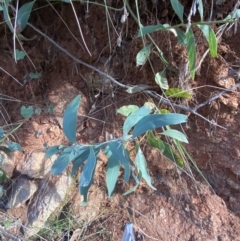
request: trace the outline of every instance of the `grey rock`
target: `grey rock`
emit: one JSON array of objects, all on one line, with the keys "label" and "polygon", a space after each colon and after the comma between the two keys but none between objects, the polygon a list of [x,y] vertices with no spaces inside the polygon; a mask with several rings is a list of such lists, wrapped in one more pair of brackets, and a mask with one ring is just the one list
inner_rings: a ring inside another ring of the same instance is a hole
[{"label": "grey rock", "polygon": [[15,182],[12,187],[10,197],[7,204],[7,208],[15,208],[19,207],[24,203],[31,198],[36,191],[38,187],[35,181],[31,181],[30,179],[25,176],[20,176]]},{"label": "grey rock", "polygon": [[19,152],[13,152],[8,155],[4,154],[6,153],[1,152],[2,156],[3,154],[4,159],[1,165],[1,167],[6,174],[7,176],[11,178],[13,174],[13,172],[15,168],[16,159],[18,161],[19,161],[23,158],[23,154]]},{"label": "grey rock", "polygon": [[54,155],[50,158],[46,159],[45,156],[45,152],[43,151],[35,151],[26,156],[25,160],[20,170],[21,173],[28,176],[32,178],[39,178],[43,179],[44,178],[48,178],[51,174],[51,168],[54,161],[56,160],[57,156],[58,155]]},{"label": "grey rock", "polygon": [[30,237],[37,233],[43,226],[46,221],[53,212],[60,206],[66,195],[69,187],[71,185],[72,181],[71,177],[66,174],[61,175],[63,176],[57,177],[52,177],[48,180],[42,181],[39,188],[37,193],[31,201],[28,210],[28,220],[27,227],[28,227],[25,231],[25,236]]}]

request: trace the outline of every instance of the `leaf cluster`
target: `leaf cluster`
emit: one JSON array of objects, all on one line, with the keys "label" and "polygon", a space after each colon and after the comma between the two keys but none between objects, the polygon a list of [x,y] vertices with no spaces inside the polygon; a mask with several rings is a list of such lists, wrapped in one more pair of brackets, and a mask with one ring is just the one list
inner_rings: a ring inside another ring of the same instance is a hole
[{"label": "leaf cluster", "polygon": [[[119,138],[115,138],[102,143],[94,143],[90,145],[84,145],[77,142],[76,136],[77,114],[81,99],[81,95],[77,95],[71,102],[65,110],[63,121],[63,130],[65,135],[72,144],[68,146],[60,145],[50,147],[46,152],[46,159],[57,153],[59,154],[53,165],[51,171],[53,175],[59,175],[72,163],[71,175],[75,175],[79,168],[83,165],[82,171],[79,182],[79,188],[80,194],[84,196],[83,206],[87,201],[87,194],[90,187],[92,185],[97,163],[97,161],[100,150],[103,150],[108,160],[106,171],[106,182],[109,196],[112,196],[119,174],[121,166],[124,168],[123,181],[127,183],[132,175],[137,184],[125,193],[125,195],[134,191],[137,187],[143,178],[152,189],[156,189],[152,186],[150,176],[148,172],[146,159],[141,149],[138,139],[140,136],[147,133],[147,139],[149,144],[160,151],[171,160],[175,162],[181,167],[183,167],[183,162],[178,156],[176,151],[167,143],[162,141],[153,134],[153,130],[160,128],[166,128],[160,135],[173,138],[177,141],[187,142],[185,135],[176,130],[172,130],[168,125],[174,125],[186,122],[187,118],[185,115],[172,113],[162,113],[158,111],[153,112],[153,108],[148,104],[141,107],[131,105],[122,107],[117,111],[126,117],[123,127],[123,135]],[[130,152],[127,148],[127,145],[130,141],[135,143],[136,156],[134,162],[130,157]],[[136,176],[136,170],[138,174]]]},{"label": "leaf cluster", "polygon": [[[163,54],[157,45],[153,40],[150,35],[152,33],[158,31],[170,31],[178,39],[178,43],[185,46],[187,51],[188,59],[188,66],[191,78],[194,79],[196,70],[196,42],[193,29],[197,27],[202,33],[208,43],[208,50],[213,58],[217,57],[218,38],[214,31],[213,26],[216,26],[218,24],[228,24],[235,23],[239,22],[240,14],[240,9],[234,9],[225,19],[217,21],[204,21],[203,0],[194,1],[190,10],[187,20],[188,21],[184,20],[185,13],[184,12],[184,7],[179,0],[171,0],[170,2],[173,9],[175,13],[178,17],[181,23],[174,26],[169,25],[168,23],[162,24],[153,25],[145,26],[139,25],[138,37],[142,37],[143,41],[145,36],[148,36],[152,43],[147,45],[146,45],[144,41],[144,47],[137,53],[136,60],[137,66],[144,65],[149,58],[153,45],[163,56]],[[166,69],[155,73],[155,82],[159,85],[162,90],[168,90],[169,88],[168,82],[166,76]],[[200,22],[192,22],[191,17],[197,13],[198,11],[200,18]],[[185,91],[185,94],[177,94],[176,97],[185,98],[189,98],[189,93]],[[169,65],[165,58],[161,57],[167,69]],[[171,90],[176,93],[176,89]]]}]

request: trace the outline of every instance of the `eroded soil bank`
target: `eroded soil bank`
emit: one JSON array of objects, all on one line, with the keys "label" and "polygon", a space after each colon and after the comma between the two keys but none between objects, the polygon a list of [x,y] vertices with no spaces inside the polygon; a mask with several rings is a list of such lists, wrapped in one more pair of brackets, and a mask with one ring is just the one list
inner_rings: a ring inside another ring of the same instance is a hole
[{"label": "eroded soil bank", "polygon": [[[66,240],[66,231],[73,233],[79,232],[80,240],[120,240],[123,233],[124,223],[129,222],[133,223],[137,240],[187,240],[191,241],[204,240],[213,241],[240,240],[240,183],[238,178],[240,171],[240,136],[239,87],[199,109],[199,113],[209,120],[227,128],[226,130],[214,126],[195,115],[176,109],[175,111],[190,115],[188,122],[184,127],[190,143],[186,147],[211,187],[207,185],[199,173],[192,166],[192,176],[187,171],[180,174],[173,165],[156,150],[148,148],[143,142],[143,149],[147,159],[149,171],[157,191],[151,191],[143,181],[134,194],[122,197],[122,193],[130,188],[132,184],[124,184],[122,178],[119,179],[113,198],[108,199],[105,181],[106,157],[100,156],[95,178],[89,194],[89,204],[85,207],[81,207],[81,197],[78,192],[78,184],[74,184],[61,206],[52,216],[44,230],[30,240]],[[15,153],[8,171],[11,179],[6,187],[7,192],[2,201],[0,223],[3,227],[3,220],[10,220],[12,226],[5,231],[17,237],[22,237],[20,229],[28,222],[27,212],[29,201],[20,207],[6,211],[5,207],[12,184],[22,176],[21,169],[30,153],[44,150],[44,145],[52,146],[67,142],[60,124],[64,108],[77,94],[82,94],[82,104],[80,112],[78,132],[78,141],[85,143],[104,141],[111,132],[117,137],[121,135],[124,118],[116,113],[117,108],[127,104],[135,104],[140,106],[152,98],[142,93],[129,95],[123,88],[114,86],[110,91],[101,90],[100,97],[94,98],[101,86],[89,85],[90,79],[102,79],[99,75],[70,58],[28,26],[23,34],[29,38],[36,35],[36,39],[21,43],[30,57],[15,63],[12,57],[13,52],[12,35],[5,25],[0,25],[0,44],[1,48],[0,67],[5,70],[0,72],[0,93],[16,101],[2,100],[0,109],[2,114],[0,126],[15,123],[22,119],[20,109],[22,105],[40,107],[44,110],[52,104],[55,108],[54,115],[42,112],[28,120],[10,139],[20,142],[24,153]],[[58,3],[44,8],[43,3],[35,2],[36,11],[32,12],[29,22],[42,31],[77,58],[107,73],[125,85],[148,84],[161,94],[154,80],[152,68],[157,72],[163,68],[160,58],[154,51],[150,56],[153,66],[146,63],[142,68],[136,67],[136,55],[142,47],[142,40],[136,37],[138,29],[135,20],[130,16],[125,24],[120,24],[121,11],[109,11],[111,22],[108,32],[105,8],[90,4],[88,14],[86,5],[74,4],[84,38],[93,57],[90,57],[81,39],[78,27],[70,5]],[[192,97],[190,101],[179,103],[189,108],[193,108],[221,91],[237,84],[236,80],[228,74],[228,69],[239,61],[240,51],[240,30],[234,36],[223,35],[219,44],[217,59],[206,57],[197,73],[195,80],[180,81],[179,72],[168,72],[169,86],[191,89]],[[177,39],[169,32],[155,32],[153,37],[171,65],[180,71],[187,61],[186,49],[177,43]],[[176,21],[170,8],[157,9],[154,4],[140,1],[141,22],[146,25]],[[207,47],[204,37],[196,31],[198,58],[202,56]],[[30,72],[41,72],[41,78],[24,81]],[[221,12],[223,16],[231,11],[231,3],[222,6]],[[121,7],[119,3],[108,2],[113,7]],[[122,40],[121,46],[116,45],[120,36]],[[161,107],[167,108],[156,100],[152,100]],[[57,227],[56,220],[64,224]],[[22,85],[18,84],[11,76],[15,77]],[[37,178],[33,178],[36,183],[41,181]],[[57,113],[60,119],[54,120]],[[0,234],[10,241],[4,233]]]}]

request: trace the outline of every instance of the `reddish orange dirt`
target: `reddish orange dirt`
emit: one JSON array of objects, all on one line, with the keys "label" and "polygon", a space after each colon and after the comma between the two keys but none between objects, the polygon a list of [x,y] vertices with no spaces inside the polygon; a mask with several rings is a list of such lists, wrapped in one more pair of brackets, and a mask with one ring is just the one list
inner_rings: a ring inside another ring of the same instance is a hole
[{"label": "reddish orange dirt", "polygon": [[[114,195],[111,199],[107,197],[105,178],[106,160],[104,156],[100,156],[93,185],[90,190],[88,206],[82,207],[77,183],[60,212],[55,214],[60,220],[69,219],[70,212],[72,221],[71,232],[85,227],[80,240],[121,240],[125,223],[132,222],[137,240],[177,240],[199,241],[203,240],[214,241],[240,240],[240,131],[239,87],[232,91],[198,109],[198,113],[226,128],[225,130],[215,126],[193,114],[178,109],[174,110],[189,115],[187,124],[183,126],[190,143],[185,146],[209,184],[207,184],[197,170],[190,163],[191,176],[187,170],[180,173],[159,153],[143,144],[142,147],[146,156],[153,184],[158,189],[154,192],[143,182],[134,193],[128,196],[121,195],[133,185],[133,179],[126,185],[120,175]],[[78,63],[67,56],[28,26],[23,35],[30,38],[36,35],[36,39],[22,43],[29,57],[15,63],[12,57],[13,51],[12,34],[3,23],[0,27],[0,44],[1,48],[0,67],[6,71],[0,71],[0,94],[18,100],[14,101],[1,100],[1,113],[0,126],[17,122],[22,119],[20,109],[22,105],[46,108],[50,105],[49,94],[57,93],[56,89],[66,84],[73,86],[86,99],[87,119],[84,123],[85,128],[78,128],[78,141],[85,143],[104,141],[108,133],[113,133],[115,137],[120,137],[124,118],[116,113],[116,109],[127,104],[135,104],[141,106],[144,102],[152,100],[158,105],[158,101],[142,93],[130,95],[120,87],[114,88],[114,95],[101,93],[95,104],[96,110],[90,112],[93,105],[95,92],[83,81],[92,70]],[[111,11],[110,36],[111,48],[108,37],[105,8],[89,5],[89,13],[86,12],[86,5],[74,4],[84,37],[92,56],[87,53],[81,38],[70,4],[54,4],[55,11],[49,6],[41,8],[44,3],[36,2],[34,6],[37,10],[32,12],[29,22],[42,31],[77,58],[101,70],[106,71],[124,85],[148,84],[161,94],[157,89],[151,67],[147,62],[143,67],[136,67],[136,55],[143,46],[141,38],[137,38],[137,26],[133,18],[129,17],[126,24],[122,25],[118,22],[123,12]],[[170,87],[192,88],[192,95],[191,101],[178,103],[193,108],[223,90],[224,86],[219,83],[221,77],[227,76],[228,67],[239,62],[240,54],[240,29],[234,36],[223,35],[219,44],[218,58],[214,59],[206,57],[193,82],[190,78],[186,83],[179,83],[179,73],[169,71],[168,78]],[[25,153],[42,148],[44,144],[51,146],[67,142],[62,130],[50,114],[44,112],[31,118],[9,138],[20,143]],[[152,34],[154,39],[165,56],[175,69],[180,70],[187,61],[186,48],[177,44],[177,39],[170,33],[157,33]],[[167,6],[159,13],[151,2],[140,1],[141,24],[148,25],[172,20],[174,25],[176,20]],[[31,240],[66,240],[61,235],[48,231],[47,236],[45,232]],[[153,51],[150,56],[155,72],[162,70],[163,65],[157,53]],[[203,37],[199,33],[197,46],[198,62],[207,47]],[[36,80],[30,80],[24,85],[18,84],[10,75],[14,77],[22,83],[26,75],[38,71],[42,76]],[[223,83],[227,85],[237,84],[234,78],[229,78]],[[122,40],[121,47],[116,44],[120,33]],[[118,3],[106,2],[114,7],[119,7]],[[16,165],[23,161],[20,153]],[[1,213],[5,213],[4,207],[0,206]],[[221,10],[224,16],[225,11],[230,5]],[[15,211],[16,219],[21,209]],[[16,168],[12,180],[17,175]],[[58,17],[57,12],[65,22]],[[161,103],[161,107],[168,108]]]}]

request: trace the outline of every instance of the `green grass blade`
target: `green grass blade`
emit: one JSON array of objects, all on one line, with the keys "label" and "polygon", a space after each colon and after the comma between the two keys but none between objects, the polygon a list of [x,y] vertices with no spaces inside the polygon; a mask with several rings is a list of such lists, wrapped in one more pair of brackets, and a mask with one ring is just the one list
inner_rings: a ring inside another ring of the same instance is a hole
[{"label": "green grass blade", "polygon": [[205,25],[199,24],[198,26],[202,32],[204,36],[208,42],[211,56],[214,58],[215,57],[217,57],[217,39],[215,34],[211,27],[209,25]]},{"label": "green grass blade", "polygon": [[189,60],[190,76],[191,74],[192,79],[194,79],[195,75],[195,70],[196,54],[196,46],[194,34],[192,30],[190,28],[186,35],[187,41],[187,52]]}]

